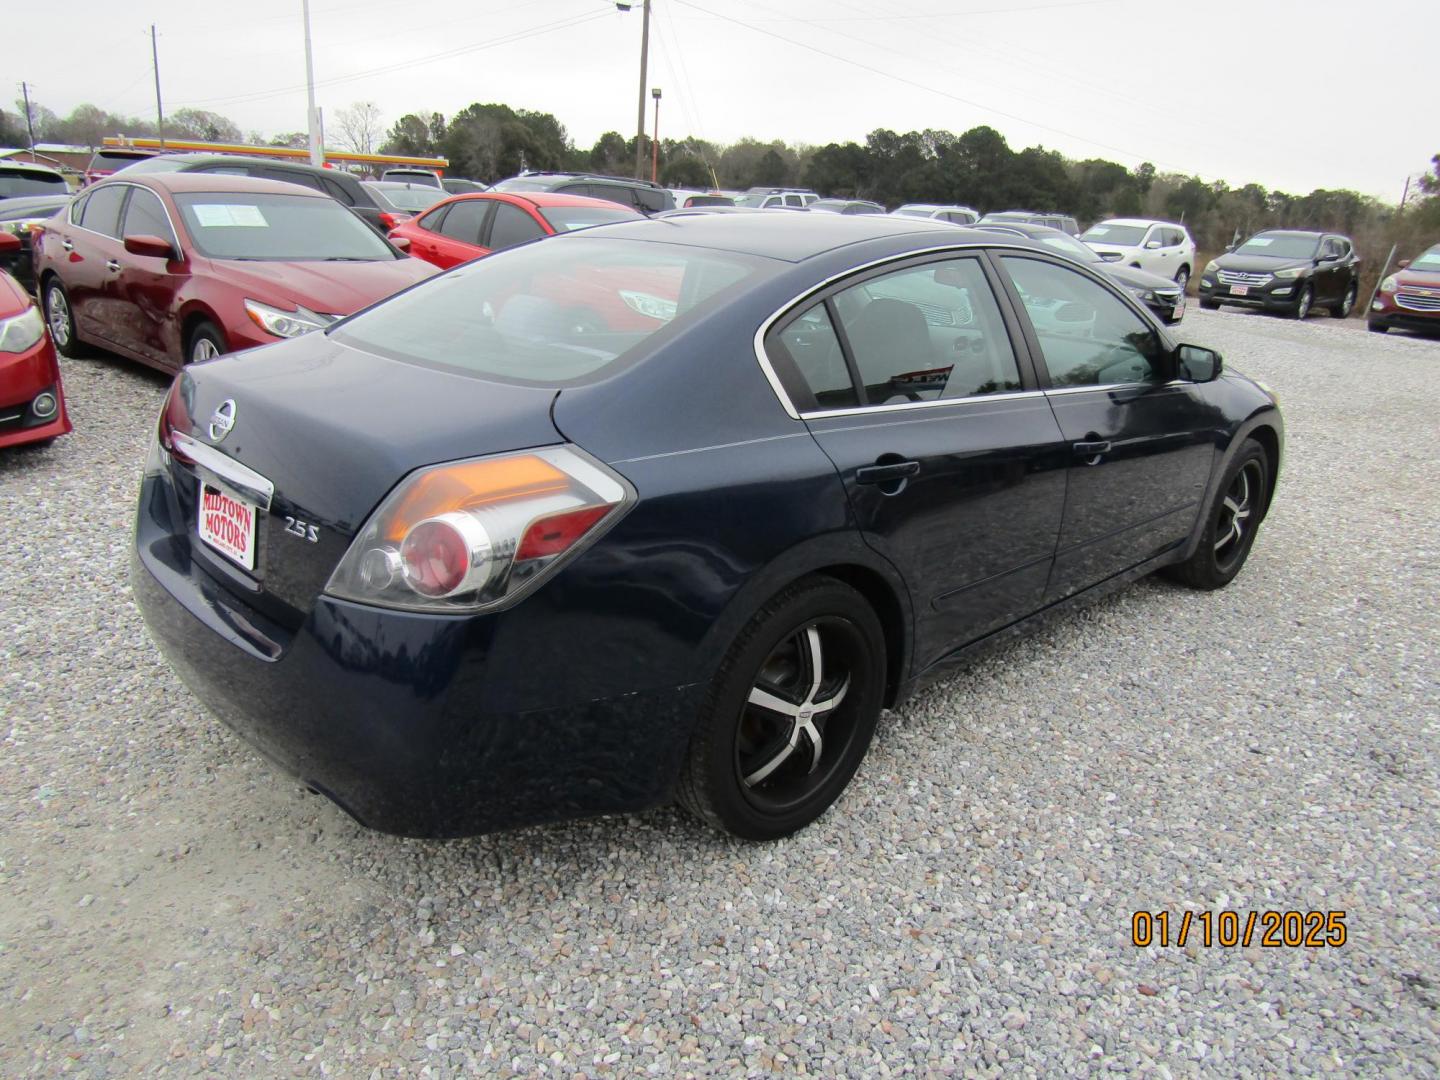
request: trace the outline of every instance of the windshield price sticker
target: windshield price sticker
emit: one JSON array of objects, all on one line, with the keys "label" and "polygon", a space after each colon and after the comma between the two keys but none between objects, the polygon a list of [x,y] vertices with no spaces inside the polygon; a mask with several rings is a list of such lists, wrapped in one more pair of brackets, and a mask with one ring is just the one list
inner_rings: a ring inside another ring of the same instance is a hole
[{"label": "windshield price sticker", "polygon": [[232,227],[267,228],[268,223],[259,207],[254,205],[214,204],[197,204],[192,207],[198,223],[204,228]]}]

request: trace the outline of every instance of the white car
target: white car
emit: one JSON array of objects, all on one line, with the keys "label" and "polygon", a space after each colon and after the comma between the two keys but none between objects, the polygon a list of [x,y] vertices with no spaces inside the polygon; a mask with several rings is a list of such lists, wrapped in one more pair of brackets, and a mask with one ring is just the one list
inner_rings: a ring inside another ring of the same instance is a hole
[{"label": "white car", "polygon": [[906,204],[891,212],[893,215],[937,220],[959,225],[970,225],[979,220],[980,214],[970,207],[954,205],[920,204]]},{"label": "white car", "polygon": [[1193,272],[1195,257],[1195,243],[1185,227],[1176,223],[1142,219],[1116,218],[1097,223],[1079,237],[1106,261],[1118,263],[1174,280],[1184,288]]}]

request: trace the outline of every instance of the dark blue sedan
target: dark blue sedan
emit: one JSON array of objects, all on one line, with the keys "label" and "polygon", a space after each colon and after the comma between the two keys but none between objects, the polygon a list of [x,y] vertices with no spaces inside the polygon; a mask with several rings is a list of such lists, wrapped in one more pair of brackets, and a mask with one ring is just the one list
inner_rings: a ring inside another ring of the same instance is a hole
[{"label": "dark blue sedan", "polygon": [[862,761],[880,712],[961,657],[1047,614],[1159,569],[1204,590],[1224,586],[1241,570],[1270,504],[1283,448],[1283,424],[1272,395],[1203,348],[1180,343],[1113,283],[1031,241],[882,216],[695,214],[569,233],[472,262],[312,335],[184,369],[173,385],[145,471],[132,581],[152,634],[197,696],[247,740],[369,827],[435,837],[680,802],[714,825],[746,838],[776,838],[805,826],[839,796]]}]

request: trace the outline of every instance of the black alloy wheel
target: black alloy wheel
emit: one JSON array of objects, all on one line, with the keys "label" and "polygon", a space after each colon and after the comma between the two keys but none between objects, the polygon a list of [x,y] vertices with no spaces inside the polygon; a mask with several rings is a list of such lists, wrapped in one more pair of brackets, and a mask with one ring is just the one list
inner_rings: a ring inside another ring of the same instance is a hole
[{"label": "black alloy wheel", "polygon": [[1348,287],[1342,299],[1338,304],[1331,307],[1331,313],[1334,317],[1343,319],[1349,317],[1353,309],[1357,295],[1357,285],[1352,282]]},{"label": "black alloy wheel", "polygon": [[798,582],[764,607],[740,634],[721,665],[701,713],[677,791],[682,805],[716,827],[749,840],[770,840],[793,833],[818,817],[844,790],[868,748],[882,704],[886,656],[883,632],[872,609],[858,592],[837,580],[818,576]]},{"label": "black alloy wheel", "polygon": [[1242,446],[1228,467],[1217,496],[1207,515],[1207,524],[1196,551],[1184,562],[1166,569],[1168,575],[1192,587],[1207,590],[1222,588],[1237,575],[1248,557],[1266,506],[1269,478],[1268,460],[1264,450],[1254,439],[1248,439]]}]

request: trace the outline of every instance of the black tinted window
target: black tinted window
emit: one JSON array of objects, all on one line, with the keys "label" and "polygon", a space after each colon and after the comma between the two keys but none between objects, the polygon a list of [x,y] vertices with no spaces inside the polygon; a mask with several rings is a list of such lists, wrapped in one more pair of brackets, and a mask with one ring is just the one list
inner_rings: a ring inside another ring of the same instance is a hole
[{"label": "black tinted window", "polygon": [[792,321],[772,339],[770,347],[782,364],[788,363],[813,399],[814,407],[824,410],[853,407],[859,403],[840,343],[824,303],[816,305]]},{"label": "black tinted window", "polygon": [[295,184],[317,191],[323,190],[322,186],[316,177],[307,173],[271,167],[260,170],[259,175],[266,179]]},{"label": "black tinted window", "polygon": [[50,194],[67,191],[67,184],[61,175],[35,171],[0,168],[0,198],[13,196]]},{"label": "black tinted window", "polygon": [[500,203],[495,206],[494,217],[489,236],[489,249],[496,250],[511,247],[545,235],[544,231],[536,221],[523,211],[508,203]]},{"label": "black tinted window", "polygon": [[1157,366],[1161,350],[1158,337],[1149,324],[1105,288],[1077,272],[1055,265],[1021,257],[1003,256],[1003,262],[1013,280],[1038,339],[1053,387],[1112,385],[1152,381],[1163,376]]},{"label": "black tinted window", "polygon": [[997,305],[977,259],[967,258],[920,265],[877,277],[835,295],[834,302],[870,405],[882,405],[1019,390],[1021,385],[1016,360]]},{"label": "black tinted window", "polygon": [[153,192],[136,187],[131,189],[131,196],[125,212],[122,236],[147,235],[169,240],[174,245],[175,239],[161,201]]},{"label": "black tinted window", "polygon": [[92,191],[84,207],[81,222],[82,227],[95,232],[119,238],[119,216],[123,200],[128,188],[120,183],[99,187]]},{"label": "black tinted window", "polygon": [[350,189],[343,183],[323,176],[323,188],[325,192],[346,206],[356,206],[356,201]]},{"label": "black tinted window", "polygon": [[480,245],[483,225],[490,211],[491,203],[487,200],[462,200],[451,205],[439,229],[440,233],[452,239],[471,245]]}]

